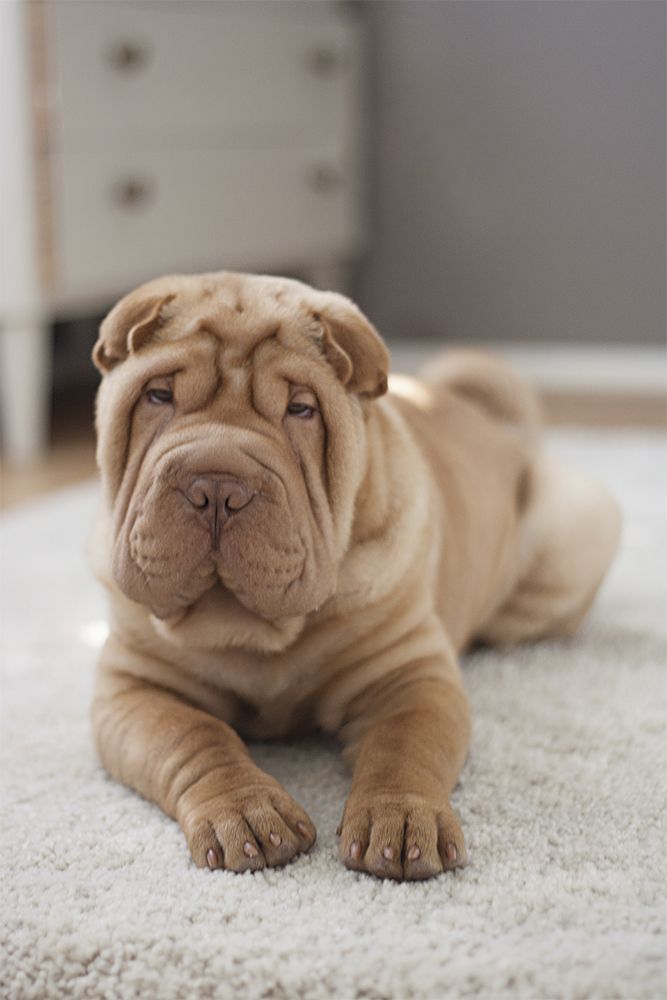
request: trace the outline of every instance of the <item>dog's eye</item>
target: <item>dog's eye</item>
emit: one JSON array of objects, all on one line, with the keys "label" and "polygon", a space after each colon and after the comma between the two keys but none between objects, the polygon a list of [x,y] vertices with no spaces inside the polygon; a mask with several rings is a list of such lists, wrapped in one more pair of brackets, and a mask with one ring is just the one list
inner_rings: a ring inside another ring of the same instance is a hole
[{"label": "dog's eye", "polygon": [[312,417],[316,411],[314,407],[305,403],[297,402],[289,402],[287,409],[287,414],[307,419]]},{"label": "dog's eye", "polygon": [[165,388],[149,388],[146,392],[146,396],[149,401],[154,404],[161,405],[167,404],[173,402],[173,393],[171,389]]}]

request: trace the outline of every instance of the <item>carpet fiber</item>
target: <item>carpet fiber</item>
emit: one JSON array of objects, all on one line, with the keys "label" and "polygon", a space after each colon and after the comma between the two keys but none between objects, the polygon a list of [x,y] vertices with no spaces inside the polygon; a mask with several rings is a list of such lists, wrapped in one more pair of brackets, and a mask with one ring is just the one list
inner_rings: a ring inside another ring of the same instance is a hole
[{"label": "carpet fiber", "polygon": [[423,884],[395,884],[348,872],[337,862],[335,830],[349,783],[334,745],[316,740],[291,745],[253,746],[253,756],[301,801],[319,827],[314,852],[284,869],[251,874],[199,871],[190,861],[181,832],[158,809],[106,778],[94,755],[87,717],[95,654],[104,633],[104,599],[87,570],[82,540],[92,517],[97,489],[87,484],[5,516],[2,532],[3,586],[2,774],[3,914],[0,949],[0,995],[9,998],[264,998],[323,1000],[465,997],[657,998],[664,995],[666,701],[665,450],[659,434],[568,432],[551,435],[551,449],[609,484],[625,509],[623,550],[591,616],[577,639],[468,656],[464,674],[474,713],[473,747],[454,801],[461,815],[471,858],[467,869]]}]

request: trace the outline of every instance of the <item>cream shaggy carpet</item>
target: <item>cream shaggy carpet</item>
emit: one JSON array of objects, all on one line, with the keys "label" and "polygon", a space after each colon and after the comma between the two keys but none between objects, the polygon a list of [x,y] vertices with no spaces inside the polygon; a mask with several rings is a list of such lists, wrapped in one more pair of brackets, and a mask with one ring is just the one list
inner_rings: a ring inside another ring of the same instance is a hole
[{"label": "cream shaggy carpet", "polygon": [[553,434],[552,448],[610,484],[627,512],[623,551],[587,625],[575,641],[552,642],[506,653],[482,652],[469,657],[464,670],[475,717],[473,749],[457,796],[472,859],[467,870],[420,885],[382,883],[345,870],[337,863],[335,830],[349,783],[333,746],[318,741],[254,749],[255,757],[299,798],[317,823],[320,837],[312,854],[281,870],[242,875],[199,871],[190,863],[180,831],[154,807],[105,778],[91,748],[87,712],[96,646],[103,634],[104,600],[89,576],[82,550],[95,499],[93,485],[72,489],[6,517],[3,528],[3,915],[0,994],[11,1000],[30,998],[305,998],[317,1000],[471,997],[659,998],[665,995],[665,857],[666,696],[665,441],[658,435],[572,432]]}]

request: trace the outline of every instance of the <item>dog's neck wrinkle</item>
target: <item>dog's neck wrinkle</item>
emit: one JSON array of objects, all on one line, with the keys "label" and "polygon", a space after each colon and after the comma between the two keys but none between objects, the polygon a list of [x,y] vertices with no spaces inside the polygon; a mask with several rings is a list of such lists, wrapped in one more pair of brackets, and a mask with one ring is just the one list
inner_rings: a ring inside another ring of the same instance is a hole
[{"label": "dog's neck wrinkle", "polygon": [[351,548],[364,543],[383,533],[390,515],[391,505],[391,497],[387,488],[388,478],[387,474],[386,421],[382,412],[378,406],[372,404],[366,427],[366,447],[365,470],[356,499],[351,541]]}]

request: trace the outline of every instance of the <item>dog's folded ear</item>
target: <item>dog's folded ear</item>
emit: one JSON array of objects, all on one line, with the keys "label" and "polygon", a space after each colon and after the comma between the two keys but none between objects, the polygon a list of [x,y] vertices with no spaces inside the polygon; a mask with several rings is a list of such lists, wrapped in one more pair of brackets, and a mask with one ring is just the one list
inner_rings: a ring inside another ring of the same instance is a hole
[{"label": "dog's folded ear", "polygon": [[318,339],[322,352],[340,380],[349,391],[370,399],[378,397],[387,391],[387,380],[390,360],[387,348],[377,331],[358,308],[346,297],[333,293],[323,293],[320,307],[314,313],[314,317],[320,328]]},{"label": "dog's folded ear", "polygon": [[106,374],[127,357],[129,353],[138,351],[153,335],[163,321],[162,309],[176,296],[172,294],[148,295],[140,289],[124,297],[111,311],[102,322],[98,339],[93,350],[93,362],[102,374]]}]

